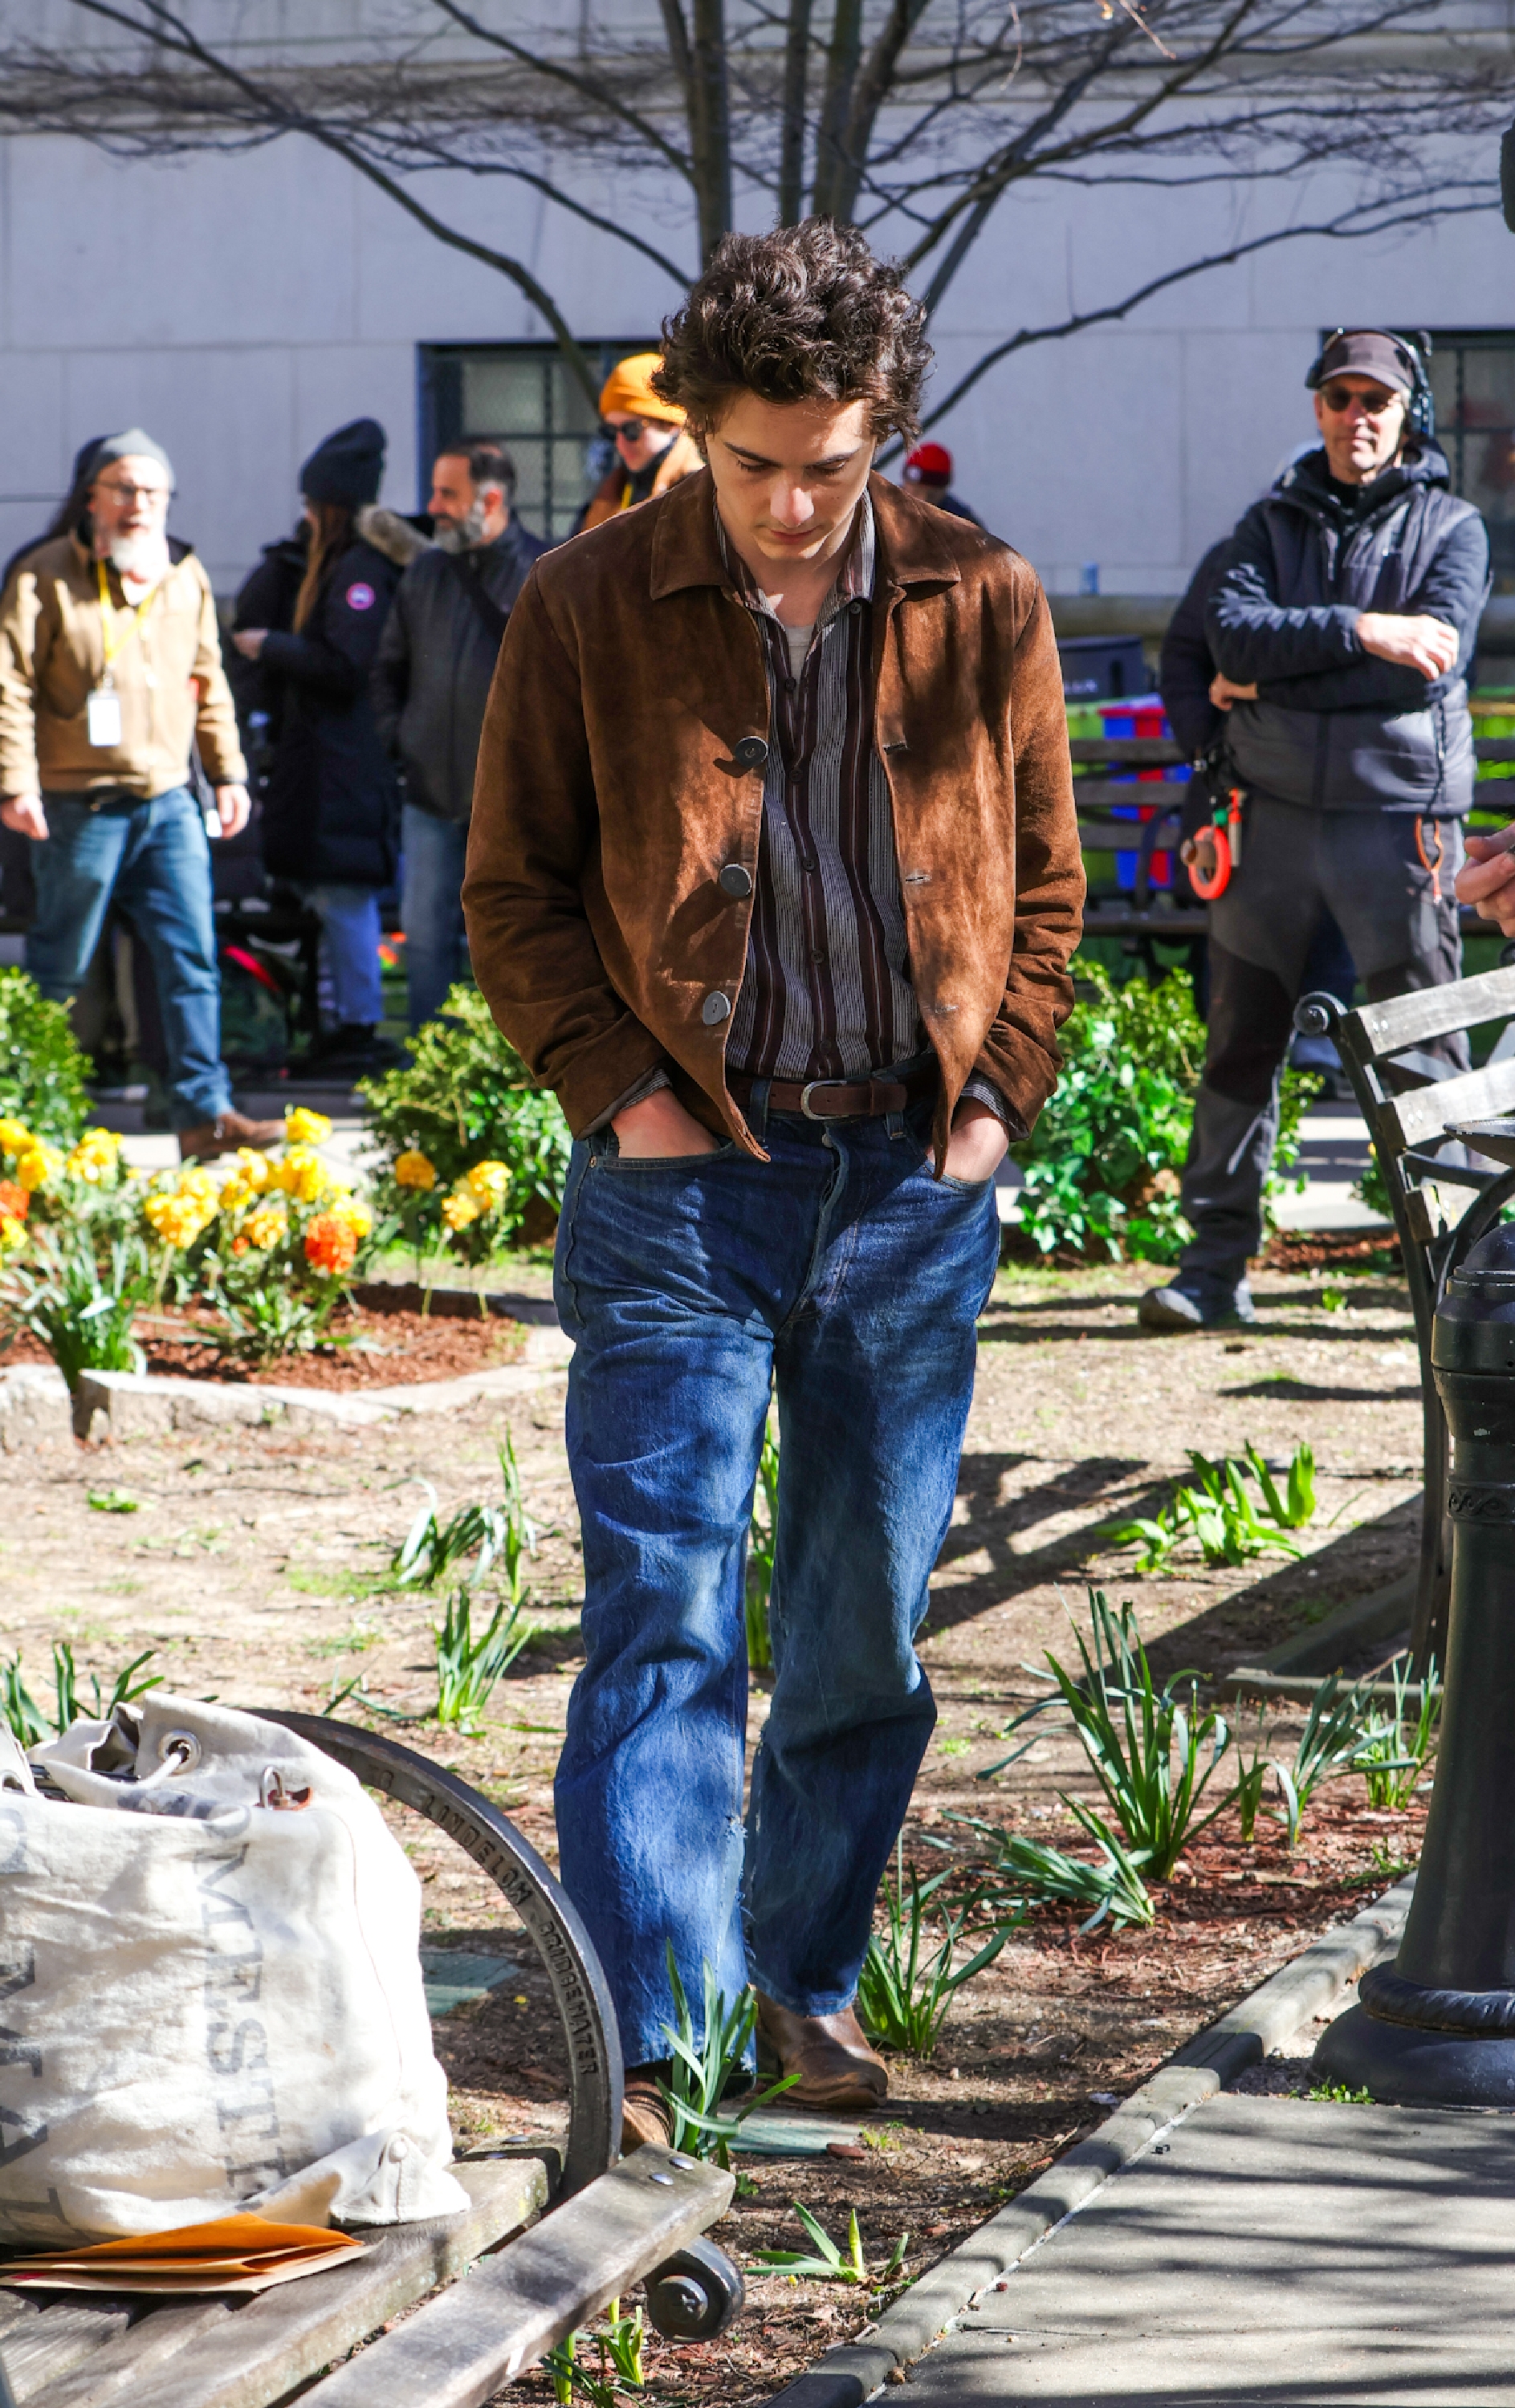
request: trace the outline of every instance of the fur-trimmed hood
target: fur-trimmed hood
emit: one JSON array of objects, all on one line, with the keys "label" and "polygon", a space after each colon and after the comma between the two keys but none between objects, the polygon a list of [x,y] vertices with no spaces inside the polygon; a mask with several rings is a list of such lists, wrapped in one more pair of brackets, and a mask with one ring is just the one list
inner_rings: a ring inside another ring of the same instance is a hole
[{"label": "fur-trimmed hood", "polygon": [[381,505],[366,505],[356,512],[355,528],[358,535],[397,566],[403,568],[423,552],[433,548],[432,539],[410,519]]}]

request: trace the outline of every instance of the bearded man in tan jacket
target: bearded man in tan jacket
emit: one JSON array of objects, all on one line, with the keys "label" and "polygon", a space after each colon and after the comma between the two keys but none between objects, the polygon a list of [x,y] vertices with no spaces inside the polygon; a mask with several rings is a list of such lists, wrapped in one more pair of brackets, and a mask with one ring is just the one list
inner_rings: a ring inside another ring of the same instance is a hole
[{"label": "bearded man in tan jacket", "polygon": [[47,996],[67,1004],[79,994],[112,900],[125,911],[152,958],[168,1060],[170,1113],[185,1158],[276,1140],[281,1125],[251,1121],[232,1109],[229,1079],[220,1057],[220,995],[207,831],[189,783],[191,747],[197,742],[224,836],[238,834],[250,815],[245,768],[221,656],[213,596],[204,569],[187,546],[166,536],[173,479],[166,453],[135,428],[101,440],[91,463],[85,512],[78,526],[23,554],[0,598],[0,821],[35,843],[36,919],[27,938],[26,967]]}]

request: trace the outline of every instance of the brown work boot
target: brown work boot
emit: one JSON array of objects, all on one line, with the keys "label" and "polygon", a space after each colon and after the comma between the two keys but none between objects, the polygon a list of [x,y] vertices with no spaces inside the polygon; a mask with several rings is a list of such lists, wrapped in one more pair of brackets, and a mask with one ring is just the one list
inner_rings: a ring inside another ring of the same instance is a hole
[{"label": "brown work boot", "polygon": [[624,2084],[621,2150],[624,2157],[645,2145],[671,2146],[672,2131],[671,2115],[658,2086],[656,2067],[628,2068]]},{"label": "brown work boot", "polygon": [[231,1109],[211,1122],[179,1132],[180,1160],[203,1159],[211,1160],[243,1146],[261,1150],[282,1141],[285,1133],[283,1120],[252,1120]]},{"label": "brown work boot", "polygon": [[887,2073],[883,2060],[867,2041],[852,2006],[823,2017],[795,2014],[758,1992],[758,2031],[760,2060],[772,2057],[782,2074],[800,2076],[795,2086],[782,2094],[783,2105],[821,2110],[868,2111],[878,2107],[887,2096]]}]

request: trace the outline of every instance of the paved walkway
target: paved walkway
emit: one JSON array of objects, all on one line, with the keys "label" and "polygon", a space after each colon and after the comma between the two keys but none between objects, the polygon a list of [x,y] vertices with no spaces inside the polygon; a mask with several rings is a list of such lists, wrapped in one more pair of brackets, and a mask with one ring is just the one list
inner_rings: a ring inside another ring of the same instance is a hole
[{"label": "paved walkway", "polygon": [[1057,2402],[1063,2408],[1471,2408],[1515,2401],[1515,2119],[1474,2112],[1425,2112],[1223,2094],[1206,2100],[1104,2186],[958,2320],[958,2326],[911,2368],[907,2396],[923,2403]]}]

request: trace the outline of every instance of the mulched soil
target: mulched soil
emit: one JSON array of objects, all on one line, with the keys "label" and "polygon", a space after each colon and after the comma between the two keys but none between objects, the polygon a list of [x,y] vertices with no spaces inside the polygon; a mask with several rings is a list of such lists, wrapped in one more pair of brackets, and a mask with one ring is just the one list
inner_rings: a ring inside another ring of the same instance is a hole
[{"label": "mulched soil", "polygon": [[[1083,1848],[1060,1799],[1093,1794],[1075,1743],[1052,1727],[1007,1774],[977,1779],[1005,1751],[1004,1723],[1044,1690],[1025,1669],[1052,1646],[1066,1661],[1089,1580],[1134,1603],[1160,1677],[1191,1665],[1207,1683],[1403,1570],[1413,1561],[1420,1443],[1418,1369],[1404,1283],[1373,1261],[1260,1271],[1255,1330],[1150,1340],[1137,1331],[1133,1304],[1151,1276],[1136,1267],[1003,1275],[982,1323],[979,1369],[954,1520],[935,1574],[922,1651],[940,1713],[904,1835],[905,1860],[966,1896],[982,1840],[958,1815]],[[141,1649],[187,1694],[317,1711],[352,1681],[365,1685],[340,1708],[452,1768],[497,1800],[550,1863],[556,1860],[552,1784],[569,1691],[581,1664],[582,1566],[556,1383],[528,1397],[360,1429],[197,1431],[5,1455],[1,1653],[20,1646],[33,1694],[47,1693],[50,1642],[69,1638],[82,1671],[108,1672]],[[1074,1915],[1042,1912],[958,1998],[931,2061],[894,2060],[889,2108],[867,2126],[860,2157],[748,2162],[751,2186],[714,2233],[747,2272],[750,2307],[730,2336],[701,2348],[648,2347],[651,2399],[716,2408],[764,2399],[878,2309],[865,2293],[756,2270],[757,2251],[802,2245],[797,2199],[840,2239],[855,2204],[872,2265],[908,2229],[907,2274],[915,2278],[1021,2187],[1169,2055],[1333,1922],[1378,1893],[1417,1849],[1423,1802],[1398,1818],[1367,1813],[1360,1778],[1320,1792],[1292,1859],[1266,1817],[1250,1850],[1227,1816],[1192,1843],[1150,1930],[1078,1938]],[[443,1833],[393,1810],[423,1891],[426,1944],[503,1952],[520,1966],[498,1992],[438,2025],[460,2143],[563,2128],[563,2062],[543,1977],[497,1894]],[[498,1493],[496,1445],[509,1425],[541,1543],[530,1570],[533,1635],[473,1736],[438,1729],[432,1629],[440,1601],[389,1591],[383,1569],[430,1482],[441,1513]],[[1193,1446],[1237,1454],[1248,1437],[1276,1463],[1304,1438],[1315,1447],[1321,1503],[1302,1561],[1208,1568],[1186,1553],[1163,1578],[1137,1576],[1103,1526],[1162,1500]],[[510,1326],[411,1316],[379,1331],[417,1340],[378,1376],[443,1375],[424,1344],[488,1345]],[[1291,1757],[1303,1715],[1289,1708],[1269,1719],[1267,1753]],[[505,2397],[544,2406],[550,2386],[533,2375]],[[523,1269],[508,1283],[547,1303],[547,1279]],[[756,1740],[769,1699],[754,1687],[749,1739]],[[91,1509],[124,1492],[136,1512]]]},{"label": "mulched soil", "polygon": [[[487,1318],[355,1308],[334,1316],[329,1326],[338,1343],[288,1354],[262,1366],[244,1364],[203,1335],[215,1316],[169,1312],[138,1315],[135,1330],[150,1372],[232,1384],[297,1385],[341,1393],[444,1380],[506,1366],[518,1357],[527,1333],[520,1324],[493,1315]],[[21,1332],[0,1362],[49,1362],[47,1351],[30,1333]]]}]

